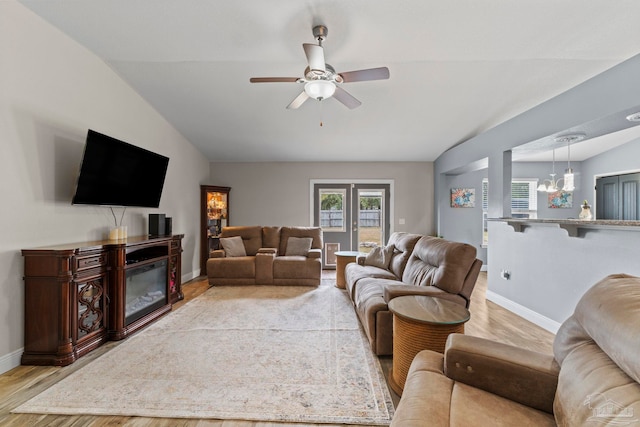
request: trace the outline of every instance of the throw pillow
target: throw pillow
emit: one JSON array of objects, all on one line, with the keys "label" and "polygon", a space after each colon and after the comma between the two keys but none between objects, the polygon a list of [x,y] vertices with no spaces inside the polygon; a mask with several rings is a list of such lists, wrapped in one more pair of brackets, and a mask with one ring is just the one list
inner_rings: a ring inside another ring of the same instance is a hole
[{"label": "throw pillow", "polygon": [[289,237],[287,241],[285,256],[306,256],[311,248],[312,240],[314,240],[310,237],[307,238]]},{"label": "throw pillow", "polygon": [[225,252],[226,256],[231,257],[237,257],[246,256],[246,252],[241,236],[233,236],[235,237],[220,238],[220,242]]},{"label": "throw pillow", "polygon": [[366,256],[364,262],[365,265],[373,266],[387,270],[394,250],[394,245],[390,245],[385,247],[374,247]]}]

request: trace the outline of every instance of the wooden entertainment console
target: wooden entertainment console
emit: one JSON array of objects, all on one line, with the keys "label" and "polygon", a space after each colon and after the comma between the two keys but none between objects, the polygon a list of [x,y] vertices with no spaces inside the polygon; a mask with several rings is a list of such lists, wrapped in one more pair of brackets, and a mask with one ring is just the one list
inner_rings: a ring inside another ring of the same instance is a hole
[{"label": "wooden entertainment console", "polygon": [[109,340],[121,340],[170,311],[173,303],[183,298],[181,287],[181,242],[184,235],[148,237],[144,236],[118,240],[110,240],[61,245],[21,250],[24,257],[25,305],[25,343],[21,363],[29,365],[48,365],[65,366]]}]

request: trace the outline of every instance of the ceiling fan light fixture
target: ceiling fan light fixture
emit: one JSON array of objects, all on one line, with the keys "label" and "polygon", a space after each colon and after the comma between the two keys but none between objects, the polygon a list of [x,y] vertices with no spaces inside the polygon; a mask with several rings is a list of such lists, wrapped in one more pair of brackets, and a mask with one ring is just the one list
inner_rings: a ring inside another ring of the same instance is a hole
[{"label": "ceiling fan light fixture", "polygon": [[330,98],[335,92],[336,86],[333,82],[325,80],[314,80],[305,84],[304,90],[308,96],[319,101]]}]

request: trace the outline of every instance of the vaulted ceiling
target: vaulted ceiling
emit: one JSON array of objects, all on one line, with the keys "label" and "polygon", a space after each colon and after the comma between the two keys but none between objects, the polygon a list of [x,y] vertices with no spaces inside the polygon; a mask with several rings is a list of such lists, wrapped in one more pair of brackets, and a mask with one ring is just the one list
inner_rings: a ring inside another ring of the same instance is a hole
[{"label": "vaulted ceiling", "polygon": [[[367,0],[337,1],[306,0],[235,1],[191,0],[19,0],[23,4],[100,57],[212,161],[432,161],[449,148],[475,136],[640,53],[640,2],[633,0],[407,0],[401,1]],[[307,64],[302,43],[313,43],[312,26],[326,25],[329,33],[324,43],[325,58],[338,72],[385,66],[391,71],[389,80],[346,83],[341,86],[363,103],[351,111],[334,99],[308,101],[295,111],[284,108],[304,89],[300,83],[251,84],[248,78],[270,76],[301,77]]]}]

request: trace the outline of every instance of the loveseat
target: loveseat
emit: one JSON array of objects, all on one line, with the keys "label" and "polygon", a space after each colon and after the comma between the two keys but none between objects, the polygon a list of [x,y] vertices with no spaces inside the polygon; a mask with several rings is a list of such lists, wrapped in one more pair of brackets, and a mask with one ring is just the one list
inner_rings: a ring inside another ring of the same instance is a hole
[{"label": "loveseat", "polygon": [[222,249],[211,251],[207,264],[207,274],[210,285],[303,285],[318,286],[321,281],[322,230],[317,227],[292,227],[230,226],[223,228],[220,240]]},{"label": "loveseat", "polygon": [[442,298],[455,302],[468,308],[470,300],[482,263],[476,256],[476,248],[468,244],[450,241],[440,238],[402,232],[396,232],[391,235],[386,246],[376,248],[366,256],[359,256],[356,263],[347,264],[345,271],[346,288],[374,353],[378,355],[390,355],[393,351],[393,317],[387,305],[391,299],[404,295],[424,295]]},{"label": "loveseat", "polygon": [[619,274],[606,277],[586,292],[578,303],[573,314],[561,326],[554,341],[553,355],[539,353],[476,337],[454,334],[449,336],[444,354],[425,350],[418,354],[411,365],[400,402],[393,418],[391,427],[446,426],[563,426],[640,425],[640,341],[638,333],[640,322],[640,278]]}]

